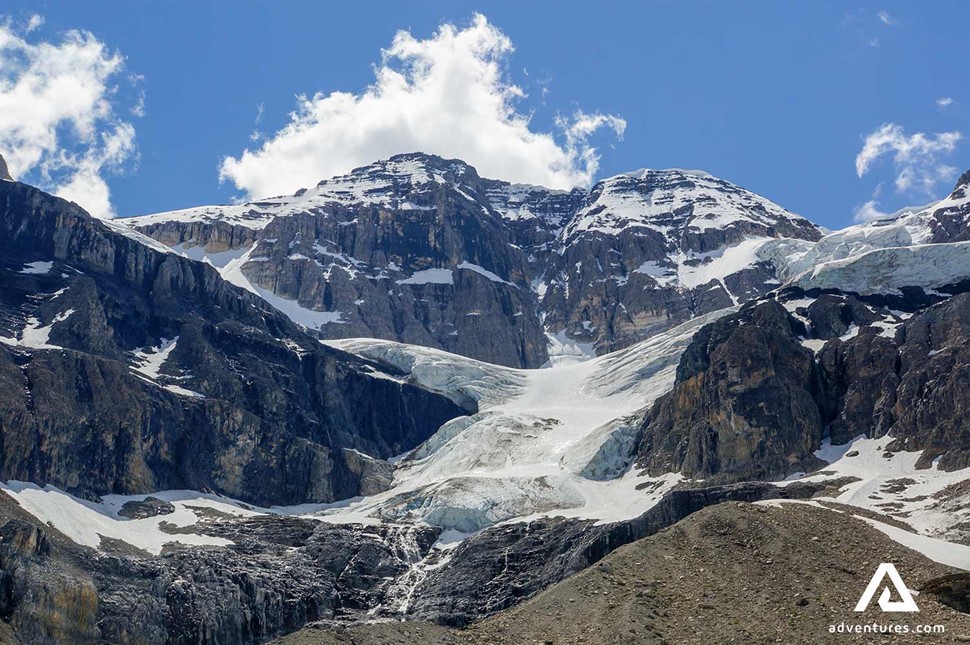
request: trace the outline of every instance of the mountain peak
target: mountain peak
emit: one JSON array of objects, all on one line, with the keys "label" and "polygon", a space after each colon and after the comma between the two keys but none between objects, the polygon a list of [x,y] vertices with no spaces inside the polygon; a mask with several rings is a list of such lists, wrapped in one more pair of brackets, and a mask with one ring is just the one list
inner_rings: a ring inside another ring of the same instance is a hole
[{"label": "mountain peak", "polygon": [[639,179],[643,179],[651,174],[665,176],[673,175],[690,176],[711,179],[718,179],[711,174],[703,170],[675,168],[659,169],[655,169],[641,168],[641,169],[623,173],[617,176],[622,176]]},{"label": "mountain peak", "polygon": [[456,183],[461,177],[461,181],[473,181],[479,179],[476,169],[460,159],[446,159],[440,156],[421,152],[412,152],[395,155],[354,169],[346,174],[322,180],[316,185],[323,186],[346,183],[350,181],[358,181],[362,178],[371,178],[402,181],[415,185],[426,183]]},{"label": "mountain peak", "polygon": [[773,237],[778,235],[814,239],[820,234],[814,225],[762,196],[703,171],[670,168],[663,170],[643,169],[606,178],[594,185],[585,205],[567,227],[566,237],[587,233],[615,235],[629,228],[651,229],[665,238],[680,239],[689,231],[696,236],[710,230],[743,229],[749,233]]},{"label": "mountain peak", "polygon": [[967,170],[962,174],[958,180],[954,189],[954,193],[962,189],[966,189],[970,184],[970,170]]}]

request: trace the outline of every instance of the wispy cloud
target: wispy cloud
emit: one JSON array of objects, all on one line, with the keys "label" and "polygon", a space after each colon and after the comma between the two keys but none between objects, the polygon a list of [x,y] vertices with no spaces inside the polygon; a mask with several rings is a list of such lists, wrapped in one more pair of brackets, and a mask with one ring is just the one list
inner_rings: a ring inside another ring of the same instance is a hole
[{"label": "wispy cloud", "polygon": [[920,132],[907,136],[902,127],[893,123],[886,123],[871,133],[865,138],[862,150],[858,154],[855,161],[857,174],[860,178],[867,174],[877,160],[884,156],[891,156],[896,191],[901,192],[916,190],[932,195],[939,181],[949,181],[956,173],[956,169],[941,160],[953,152],[962,137],[961,133],[956,131],[939,133],[930,135]]},{"label": "wispy cloud", "polygon": [[29,17],[26,25],[24,31],[28,34],[40,28],[46,22],[42,15],[34,14]]},{"label": "wispy cloud", "polygon": [[872,48],[879,48],[883,45],[884,37],[889,36],[895,31],[904,26],[896,17],[883,10],[875,12],[868,9],[844,10],[842,17],[841,28],[851,33],[863,43]]},{"label": "wispy cloud", "polygon": [[257,106],[257,112],[254,123],[254,128],[249,137],[250,141],[257,142],[263,138],[263,133],[258,127],[262,120],[265,108],[265,104],[261,102]]},{"label": "wispy cloud", "polygon": [[97,217],[111,217],[114,213],[105,174],[118,171],[137,155],[134,126],[119,117],[115,106],[118,84],[127,80],[124,74],[124,57],[110,50],[90,32],[71,30],[57,42],[27,40],[44,24],[43,18],[35,15],[22,27],[16,27],[10,18],[0,20],[0,147],[14,177],[36,176],[40,185],[62,197],[75,201]]},{"label": "wispy cloud", "polygon": [[867,222],[885,218],[890,215],[879,210],[879,202],[873,199],[866,202],[854,210],[854,220],[857,222]]},{"label": "wispy cloud", "polygon": [[950,97],[943,97],[936,99],[936,105],[941,109],[948,107],[953,104],[954,100]]},{"label": "wispy cloud", "polygon": [[406,31],[399,31],[375,68],[376,82],[359,93],[335,92],[301,98],[286,127],[265,139],[258,149],[244,151],[240,156],[224,158],[219,176],[255,197],[289,192],[358,166],[405,151],[420,151],[465,159],[484,175],[561,188],[590,183],[598,167],[598,155],[588,138],[599,129],[611,130],[616,137],[622,136],[626,123],[618,116],[578,111],[557,121],[558,132],[534,131],[528,115],[518,111],[516,103],[525,93],[504,75],[514,48],[509,37],[478,14],[465,29],[444,23],[429,39],[419,39]]}]

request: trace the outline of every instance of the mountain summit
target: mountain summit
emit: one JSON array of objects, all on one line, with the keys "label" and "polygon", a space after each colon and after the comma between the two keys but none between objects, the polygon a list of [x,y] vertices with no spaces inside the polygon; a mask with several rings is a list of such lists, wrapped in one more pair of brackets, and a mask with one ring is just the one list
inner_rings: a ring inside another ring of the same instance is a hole
[{"label": "mountain summit", "polygon": [[754,298],[777,285],[776,267],[756,256],[762,242],[780,237],[816,241],[821,233],[812,223],[751,192],[701,171],[642,170],[602,180],[590,190],[562,191],[483,178],[465,161],[411,152],[370,164],[292,194],[239,205],[201,207],[128,219],[125,223],[184,254],[216,265],[229,280],[259,294],[322,337],[332,339],[367,336],[434,347],[509,366],[536,367],[548,360],[549,352],[600,353],[623,347],[692,317]]}]

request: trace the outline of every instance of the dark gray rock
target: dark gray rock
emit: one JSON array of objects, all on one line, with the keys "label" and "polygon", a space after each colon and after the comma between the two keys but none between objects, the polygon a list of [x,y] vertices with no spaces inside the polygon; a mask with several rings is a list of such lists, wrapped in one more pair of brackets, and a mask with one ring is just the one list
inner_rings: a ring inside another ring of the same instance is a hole
[{"label": "dark gray rock", "polygon": [[126,502],[118,513],[120,516],[132,519],[141,519],[163,515],[167,515],[172,513],[176,510],[171,503],[150,496],[142,500],[134,500]]},{"label": "dark gray rock", "polygon": [[775,267],[768,261],[755,262],[725,275],[695,284],[693,279],[682,285],[678,274],[711,266],[725,250],[752,236],[817,240],[821,234],[815,225],[734,184],[699,173],[671,170],[622,175],[598,182],[574,217],[567,223],[545,259],[540,280],[546,287],[540,302],[547,332],[565,331],[572,340],[593,344],[599,354],[622,348],[696,316],[756,298],[779,286]]},{"label": "dark gray rock", "polygon": [[928,467],[939,458],[939,467],[945,470],[956,470],[970,466],[970,427],[967,422],[970,414],[970,294],[963,293],[928,309],[905,324],[902,343],[895,366],[899,381],[894,398],[882,397],[878,410],[894,419],[890,431],[895,440],[887,450],[923,450],[918,467]]},{"label": "dark gray rock", "polygon": [[[0,335],[17,340],[28,326],[49,328],[46,348],[0,345],[0,478],[46,483],[89,498],[106,493],[143,493],[167,489],[210,490],[263,505],[334,501],[376,489],[387,478],[347,463],[345,447],[381,460],[405,452],[426,439],[445,421],[466,412],[446,398],[413,385],[368,375],[379,367],[322,345],[260,298],[225,282],[211,266],[157,250],[116,232],[76,206],[20,183],[2,182],[0,194]],[[177,337],[178,341],[157,374],[137,372],[133,355]],[[19,273],[26,262],[53,261],[52,271],[36,274]]]},{"label": "dark gray rock", "polygon": [[[323,338],[375,337],[438,348],[498,364],[520,367],[538,367],[547,360],[546,343],[530,284],[525,252],[517,246],[492,204],[510,185],[481,179],[468,164],[431,155],[402,155],[351,171],[349,175],[322,182],[315,190],[334,190],[333,201],[323,201],[274,218],[257,230],[243,224],[201,217],[187,221],[158,221],[151,216],[130,221],[137,229],[170,246],[202,247],[208,252],[253,250],[241,270],[252,283],[309,310],[329,312],[339,318],[320,326],[316,332]],[[348,186],[368,195],[369,202],[345,204],[337,199]],[[440,179],[423,183],[413,176],[414,166]],[[451,272],[450,280],[441,272],[435,281],[421,280],[422,271]],[[266,206],[252,204],[254,218]]]},{"label": "dark gray rock", "polygon": [[97,552],[74,544],[55,531],[49,532],[24,516],[13,502],[0,500],[0,517],[15,516],[0,527],[0,618],[12,626],[20,642],[33,644],[140,643],[200,644],[261,643],[319,620],[334,624],[366,621],[368,612],[394,600],[395,581],[405,576],[415,562],[426,555],[439,533],[433,528],[335,526],[311,520],[281,517],[229,518],[216,516],[205,521],[204,532],[234,540],[233,546],[196,548],[171,544],[159,557],[121,552]]},{"label": "dark gray rock", "polygon": [[859,327],[866,326],[883,318],[871,308],[855,298],[832,294],[822,294],[810,305],[805,310],[804,315],[809,319],[813,336],[820,339],[830,339],[839,337],[847,333],[852,325]]},{"label": "dark gray rock", "polygon": [[[934,211],[930,220],[930,225],[932,232],[932,243],[970,241],[970,203],[965,203],[958,205],[945,206]],[[959,179],[949,197],[951,201],[964,200],[970,190],[970,171],[966,171]]]},{"label": "dark gray rock", "polygon": [[940,602],[962,613],[970,613],[970,573],[955,573],[926,581],[918,591],[922,594],[926,594],[935,598]]},{"label": "dark gray rock", "polygon": [[[890,435],[886,458],[897,450],[923,451],[917,466],[928,467],[937,459],[941,469],[954,470],[970,466],[970,434],[965,423],[970,406],[970,293],[962,292],[931,306],[917,299],[924,308],[905,320],[885,307],[882,298],[862,299],[842,294],[820,294],[812,305],[796,311],[808,324],[794,317],[773,299],[758,303],[700,329],[682,356],[673,391],[659,399],[645,416],[636,464],[654,473],[673,471],[719,481],[772,478],[797,470],[810,470],[816,461],[812,454],[826,437],[839,446],[860,435],[875,437]],[[816,355],[803,344],[804,338],[828,339]],[[890,320],[897,328],[885,333]]]},{"label": "dark gray rock", "polygon": [[0,180],[13,180],[9,172],[4,158],[0,154]]}]

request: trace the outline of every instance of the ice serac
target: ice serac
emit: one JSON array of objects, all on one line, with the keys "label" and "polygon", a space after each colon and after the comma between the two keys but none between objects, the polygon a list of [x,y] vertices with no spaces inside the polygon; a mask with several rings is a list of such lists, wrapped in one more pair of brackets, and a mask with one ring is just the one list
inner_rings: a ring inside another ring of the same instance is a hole
[{"label": "ice serac", "polygon": [[944,199],[926,206],[904,209],[886,218],[849,227],[826,235],[814,243],[791,239],[773,241],[759,248],[758,256],[776,265],[783,280],[795,284],[803,289],[831,289],[862,294],[900,294],[907,290],[931,290],[970,278],[970,170],[961,176],[952,192]]},{"label": "ice serac", "polygon": [[657,333],[694,316],[743,303],[779,286],[776,263],[758,256],[759,247],[776,238],[815,241],[822,235],[815,225],[768,200],[731,183],[699,171],[675,170],[643,170],[606,179],[595,185],[584,204],[562,229],[539,282],[544,323],[548,331],[562,332],[575,341],[592,343],[598,354],[615,350]]},{"label": "ice serac", "polygon": [[376,462],[407,451],[425,440],[446,420],[466,412],[446,398],[417,385],[388,379],[375,364],[324,346],[260,298],[225,281],[213,267],[180,256],[165,246],[126,227],[94,219],[77,206],[21,183],[0,181],[0,479],[49,484],[88,498],[108,493],[144,493],[167,489],[209,490],[263,505],[331,501],[386,487],[388,476]]},{"label": "ice serac", "polygon": [[[529,283],[526,257],[492,205],[506,183],[484,180],[466,163],[428,155],[412,154],[393,157],[328,180],[295,194],[238,206],[206,207],[129,219],[125,223],[187,255],[218,265],[230,280],[260,294],[323,338],[373,337],[433,347],[508,366],[537,368],[547,360],[545,337],[536,315],[536,300]],[[503,204],[517,199],[506,192]]]}]

